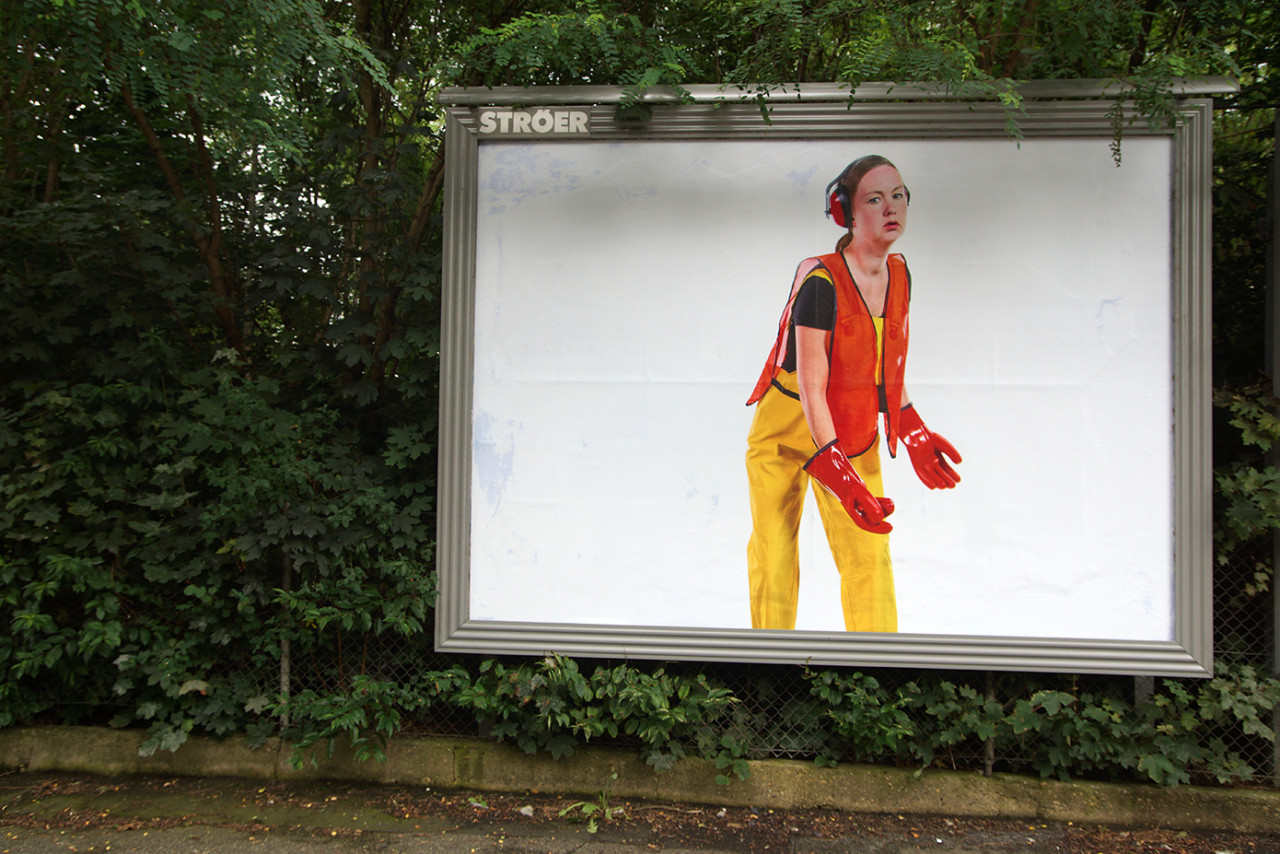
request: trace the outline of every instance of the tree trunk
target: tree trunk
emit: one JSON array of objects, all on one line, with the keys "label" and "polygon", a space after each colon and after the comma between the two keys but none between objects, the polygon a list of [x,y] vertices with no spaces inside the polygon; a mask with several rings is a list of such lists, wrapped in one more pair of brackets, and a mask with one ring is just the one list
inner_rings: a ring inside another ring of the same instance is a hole
[{"label": "tree trunk", "polygon": [[[230,346],[242,354],[245,349],[233,308],[234,289],[223,264],[221,232],[217,222],[210,223],[211,229],[208,235],[204,234],[195,221],[188,221],[188,230],[208,271],[212,288],[220,300],[216,310],[218,321]],[[181,205],[187,204],[187,197],[178,176],[146,114],[135,101],[130,87],[126,84],[121,88],[126,108],[141,131],[176,201]],[[214,178],[206,150],[202,169],[207,188],[213,185]],[[199,119],[192,108],[192,123],[199,128]],[[204,148],[203,135],[198,133],[199,147]],[[216,194],[209,203],[215,206],[209,210],[216,210]]]}]

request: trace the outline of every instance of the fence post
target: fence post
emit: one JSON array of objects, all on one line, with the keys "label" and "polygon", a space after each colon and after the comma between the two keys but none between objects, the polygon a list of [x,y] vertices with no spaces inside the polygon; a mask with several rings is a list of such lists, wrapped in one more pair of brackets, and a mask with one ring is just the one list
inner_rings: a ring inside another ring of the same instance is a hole
[{"label": "fence post", "polygon": [[1155,676],[1149,676],[1139,675],[1134,677],[1134,696],[1135,706],[1139,708],[1152,702],[1154,696],[1155,684]]},{"label": "fence post", "polygon": [[[1275,339],[1280,330],[1280,261],[1280,209],[1280,168],[1277,163],[1279,152],[1273,152],[1269,178],[1267,211],[1270,227],[1266,261],[1266,365],[1272,378],[1272,394],[1280,397],[1280,348]],[[1280,567],[1280,530],[1273,533],[1273,572],[1271,582],[1273,609],[1272,630],[1271,671],[1274,676],[1280,676],[1280,586],[1277,582],[1276,567]],[[1273,729],[1278,738],[1273,742],[1272,761],[1272,787],[1280,788],[1280,707],[1273,711]],[[1280,109],[1276,109],[1275,120],[1276,140],[1280,141]]]},{"label": "fence post", "polygon": [[[995,740],[994,736],[985,740],[984,745],[984,776],[989,778],[993,776],[993,772],[995,760]],[[987,702],[994,702],[996,698],[994,673],[986,670],[986,690],[985,694]]]},{"label": "fence post", "polygon": [[[279,689],[283,701],[286,705],[291,692],[291,640],[287,634],[281,637],[280,650],[280,674]],[[286,551],[282,556],[282,590],[287,593],[291,591],[292,585],[292,566],[290,554]],[[289,727],[289,717],[287,711],[281,714],[279,723],[282,732]]]}]

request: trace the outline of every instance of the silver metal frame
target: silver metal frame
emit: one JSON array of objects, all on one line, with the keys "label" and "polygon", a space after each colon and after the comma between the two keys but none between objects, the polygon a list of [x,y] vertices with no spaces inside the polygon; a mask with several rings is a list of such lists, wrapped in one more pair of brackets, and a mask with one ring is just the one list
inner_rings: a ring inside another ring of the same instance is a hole
[{"label": "silver metal frame", "polygon": [[[936,87],[867,84],[852,99],[848,88],[828,85],[783,88],[768,95],[766,120],[752,90],[693,86],[683,94],[651,90],[641,99],[651,110],[641,123],[615,117],[625,90],[599,87],[447,90],[441,98],[447,109],[444,289],[442,324],[438,557],[441,592],[436,614],[436,645],[441,651],[496,654],[561,654],[584,657],[789,662],[841,665],[1202,676],[1212,673],[1210,273],[1212,102],[1202,97],[1183,98],[1174,128],[1150,128],[1142,118],[1124,124],[1125,135],[1169,135],[1173,141],[1171,188],[1173,203],[1172,241],[1174,429],[1174,640],[1166,642],[622,626],[480,621],[469,620],[473,352],[478,150],[477,108],[488,105],[579,105],[591,108],[590,139],[825,138],[998,138],[1007,136],[1006,112],[998,103],[957,100],[961,94]],[[1027,137],[1112,137],[1111,101],[1119,90],[1105,83],[1046,83],[1024,86],[1020,130]],[[1187,81],[1178,91],[1195,97],[1233,89],[1223,80]]]}]

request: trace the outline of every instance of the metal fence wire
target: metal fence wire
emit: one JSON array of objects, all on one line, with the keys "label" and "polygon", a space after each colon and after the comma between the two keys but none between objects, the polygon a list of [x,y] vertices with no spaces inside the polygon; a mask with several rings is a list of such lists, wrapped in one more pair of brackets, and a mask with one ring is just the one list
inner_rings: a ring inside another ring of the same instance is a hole
[{"label": "metal fence wire", "polygon": [[[812,759],[823,754],[825,723],[815,712],[815,702],[804,666],[730,663],[628,662],[632,666],[689,675],[700,673],[713,683],[729,688],[737,699],[730,732],[748,747],[748,758]],[[1250,665],[1262,676],[1272,673],[1274,617],[1273,597],[1266,583],[1258,585],[1258,575],[1271,573],[1272,541],[1264,537],[1217,556],[1214,569],[1215,660],[1219,666]],[[436,654],[428,632],[411,639],[398,636],[369,637],[346,647],[336,662],[331,651],[294,649],[290,680],[292,690],[338,691],[356,672],[391,682],[411,682],[422,675],[460,664],[474,674],[482,657]],[[860,668],[860,672],[874,677],[890,695],[926,674],[970,688],[1007,707],[1028,693],[1030,686],[1110,699],[1131,706],[1155,685],[1153,680],[1111,675],[986,673],[925,671],[908,669]],[[936,766],[974,770],[1027,770],[1033,743],[1026,740],[983,741],[975,738],[949,745],[934,757]],[[405,732],[419,735],[485,738],[488,727],[469,710],[437,703],[415,712],[403,721]],[[1248,734],[1235,726],[1211,734],[1253,768],[1252,782],[1271,782],[1276,776],[1274,744],[1263,737]],[[584,674],[598,666],[622,663],[578,660]],[[893,756],[859,757],[862,761],[895,761]],[[928,713],[918,709],[911,712],[921,724]],[[515,667],[529,659],[510,659],[502,662]],[[635,746],[624,738],[614,744]]]},{"label": "metal fence wire", "polygon": [[[1250,665],[1261,675],[1276,673],[1276,597],[1270,588],[1274,583],[1274,543],[1271,537],[1255,538],[1229,552],[1217,555],[1214,570],[1214,638],[1215,662],[1219,665]],[[1280,786],[1280,768],[1276,767],[1275,743],[1236,729],[1219,733],[1227,749],[1237,752],[1255,771],[1255,778],[1267,779]],[[1266,583],[1258,584],[1258,578],[1266,579]]]}]

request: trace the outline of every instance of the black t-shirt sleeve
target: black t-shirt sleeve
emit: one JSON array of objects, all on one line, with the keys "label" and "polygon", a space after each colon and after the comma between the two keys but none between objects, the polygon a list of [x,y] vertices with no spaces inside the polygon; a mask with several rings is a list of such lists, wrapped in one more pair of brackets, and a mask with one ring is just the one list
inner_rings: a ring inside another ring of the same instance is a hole
[{"label": "black t-shirt sleeve", "polygon": [[795,325],[821,329],[830,331],[834,329],[836,309],[835,289],[833,284],[823,276],[811,275],[802,284],[792,308],[792,318]]},{"label": "black t-shirt sleeve", "polygon": [[802,326],[830,331],[834,329],[836,312],[836,298],[834,285],[824,276],[810,275],[801,285],[792,306],[791,317],[791,333],[787,337],[787,350],[782,367],[784,371],[793,372],[796,368],[796,348],[794,326]]}]

